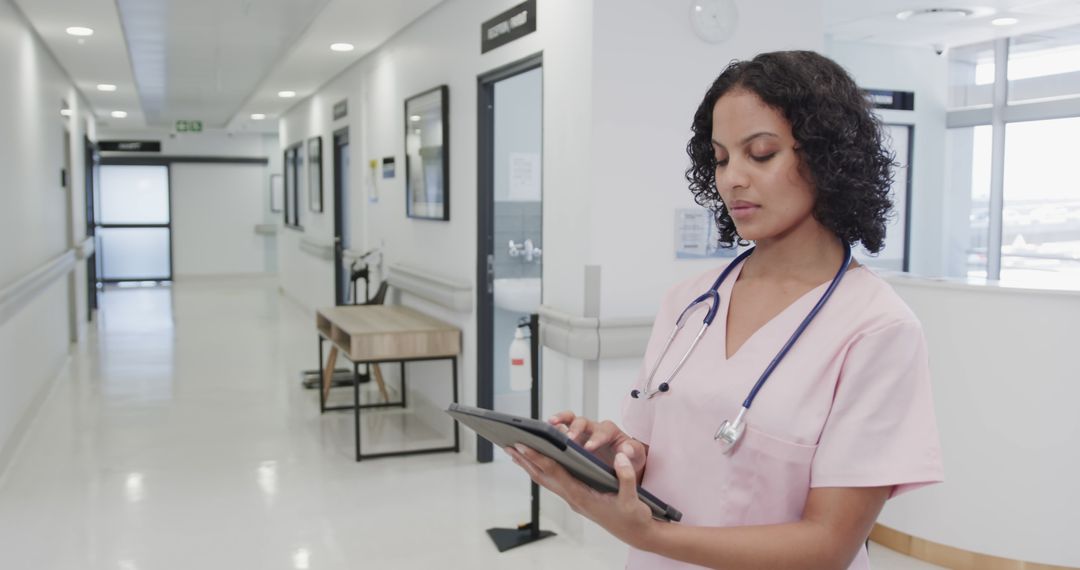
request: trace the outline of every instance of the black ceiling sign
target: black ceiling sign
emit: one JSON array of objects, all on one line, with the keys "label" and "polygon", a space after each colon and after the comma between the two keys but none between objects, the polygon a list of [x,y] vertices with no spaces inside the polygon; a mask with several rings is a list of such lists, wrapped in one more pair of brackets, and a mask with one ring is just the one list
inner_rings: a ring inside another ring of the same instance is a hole
[{"label": "black ceiling sign", "polygon": [[887,90],[867,89],[865,92],[867,98],[875,109],[905,110],[910,111],[914,110],[914,105],[915,93],[907,91],[897,91]]},{"label": "black ceiling sign", "polygon": [[528,0],[484,22],[481,27],[482,36],[481,47],[482,54],[536,31],[536,0]]},{"label": "black ceiling sign", "polygon": [[338,120],[347,116],[348,109],[347,108],[347,99],[343,99],[333,105],[333,120]]},{"label": "black ceiling sign", "polygon": [[161,141],[135,140],[108,140],[106,141],[99,141],[98,146],[99,151],[144,152],[161,152]]}]

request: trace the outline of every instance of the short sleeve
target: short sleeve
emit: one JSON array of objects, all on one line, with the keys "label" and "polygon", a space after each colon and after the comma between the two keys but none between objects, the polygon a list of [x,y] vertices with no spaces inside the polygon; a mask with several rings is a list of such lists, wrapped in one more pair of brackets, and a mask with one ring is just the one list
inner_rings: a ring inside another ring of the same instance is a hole
[{"label": "short sleeve", "polygon": [[932,399],[926,343],[920,324],[911,318],[868,332],[853,341],[844,359],[831,410],[823,429],[811,470],[811,487],[859,487],[894,486],[892,497],[943,480],[941,449]]}]

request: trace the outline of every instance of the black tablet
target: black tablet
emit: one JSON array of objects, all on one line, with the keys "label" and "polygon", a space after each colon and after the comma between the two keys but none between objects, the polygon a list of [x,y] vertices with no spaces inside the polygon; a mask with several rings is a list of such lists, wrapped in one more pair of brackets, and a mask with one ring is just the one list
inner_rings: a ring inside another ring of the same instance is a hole
[{"label": "black tablet", "polygon": [[[613,469],[593,454],[580,446],[555,427],[542,421],[497,412],[490,410],[460,405],[455,403],[447,409],[447,413],[497,446],[503,448],[519,443],[529,447],[561,464],[568,472],[587,485],[601,492],[614,493],[618,491],[618,481]],[[638,497],[650,507],[654,518],[666,521],[679,521],[683,514],[638,485]]]}]

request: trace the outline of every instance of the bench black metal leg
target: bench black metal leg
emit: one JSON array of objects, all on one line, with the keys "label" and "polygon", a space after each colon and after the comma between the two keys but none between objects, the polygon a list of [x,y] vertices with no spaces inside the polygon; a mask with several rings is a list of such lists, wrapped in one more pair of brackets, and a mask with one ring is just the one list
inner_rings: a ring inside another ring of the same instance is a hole
[{"label": "bench black metal leg", "polygon": [[400,364],[401,380],[401,407],[406,409],[407,405],[406,368],[406,364],[403,360]]},{"label": "bench black metal leg", "polygon": [[359,364],[353,363],[353,376],[354,416],[356,456],[356,461],[360,462],[362,457],[361,448],[361,409],[359,397],[360,378],[359,377]]},{"label": "bench black metal leg", "polygon": [[[318,389],[319,391],[320,413],[325,413],[326,409],[326,393],[324,385],[324,374],[320,373],[318,374],[319,382]],[[318,365],[315,370],[318,371],[322,369],[322,360],[324,339],[322,335],[318,335]]]},{"label": "bench black metal leg", "polygon": [[[458,400],[458,360],[456,356],[451,358],[452,370],[453,396],[452,401],[457,404]],[[460,440],[459,425],[456,419],[454,420],[454,451],[456,452],[460,451]]]}]

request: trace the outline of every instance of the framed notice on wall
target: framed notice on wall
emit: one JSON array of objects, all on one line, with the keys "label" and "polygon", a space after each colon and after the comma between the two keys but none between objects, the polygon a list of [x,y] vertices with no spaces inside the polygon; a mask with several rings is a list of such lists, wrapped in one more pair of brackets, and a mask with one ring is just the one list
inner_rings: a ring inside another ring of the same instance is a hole
[{"label": "framed notice on wall", "polygon": [[284,195],[284,177],[280,174],[272,174],[270,177],[270,206],[271,212],[278,213],[283,211],[285,202]]}]

